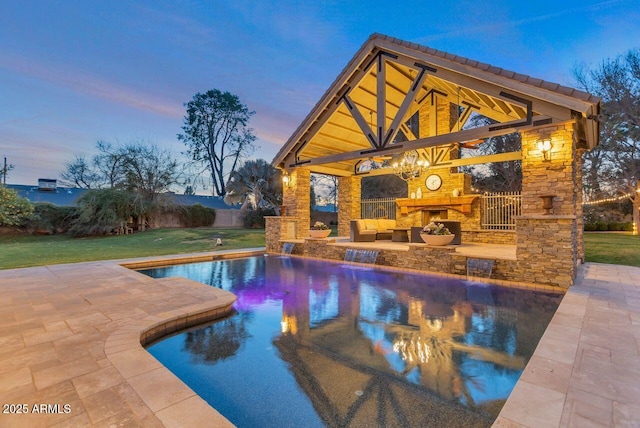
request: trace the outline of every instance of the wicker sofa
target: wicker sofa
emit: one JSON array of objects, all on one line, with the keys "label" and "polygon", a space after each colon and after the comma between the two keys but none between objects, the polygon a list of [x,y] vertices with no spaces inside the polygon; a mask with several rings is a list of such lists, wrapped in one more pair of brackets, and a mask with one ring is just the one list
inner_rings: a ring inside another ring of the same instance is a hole
[{"label": "wicker sofa", "polygon": [[350,221],[350,242],[372,242],[376,240],[380,240],[391,239],[393,231],[392,229],[396,227],[396,220],[390,219],[359,219]]}]

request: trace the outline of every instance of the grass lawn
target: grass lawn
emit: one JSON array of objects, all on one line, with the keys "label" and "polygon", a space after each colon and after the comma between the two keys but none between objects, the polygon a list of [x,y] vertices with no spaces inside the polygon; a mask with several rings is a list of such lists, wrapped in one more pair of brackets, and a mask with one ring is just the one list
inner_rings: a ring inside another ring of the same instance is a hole
[{"label": "grass lawn", "polygon": [[[225,250],[242,248],[261,247],[265,245],[264,230],[195,228],[197,229],[157,229],[135,234],[104,237],[82,238],[71,238],[67,236],[42,236],[0,237],[0,269],[4,269],[86,261],[127,258],[210,251],[220,248]],[[607,233],[589,232],[584,234],[586,261],[591,262],[628,265],[640,267],[640,238],[627,233]],[[215,240],[219,237],[224,242],[222,247],[215,247]],[[332,227],[332,237],[336,234],[335,227]]]},{"label": "grass lawn", "polygon": [[[197,228],[193,229],[156,229],[134,234],[102,237],[80,238],[72,238],[64,235],[48,236],[25,236],[16,237],[0,236],[0,269],[5,269],[53,264],[162,255],[210,251],[218,249],[231,249],[261,247],[265,246],[265,234],[263,229],[224,229]],[[216,238],[222,238],[223,247],[215,247]]]},{"label": "grass lawn", "polygon": [[585,258],[587,262],[593,262],[634,266],[640,267],[640,236],[634,236],[629,233],[625,233],[589,232],[584,233],[585,249]]}]

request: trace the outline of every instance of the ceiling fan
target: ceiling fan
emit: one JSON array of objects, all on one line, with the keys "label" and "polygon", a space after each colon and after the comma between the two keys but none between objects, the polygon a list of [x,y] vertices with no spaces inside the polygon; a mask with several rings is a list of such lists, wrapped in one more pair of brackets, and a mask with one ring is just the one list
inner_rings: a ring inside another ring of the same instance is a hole
[{"label": "ceiling fan", "polygon": [[472,140],[468,141],[460,142],[460,148],[473,149],[477,149],[480,144],[484,143],[484,139],[479,139],[475,140]]},{"label": "ceiling fan", "polygon": [[367,159],[372,162],[383,163],[384,161],[392,159],[392,156],[386,155],[379,155],[375,156],[371,156]]}]

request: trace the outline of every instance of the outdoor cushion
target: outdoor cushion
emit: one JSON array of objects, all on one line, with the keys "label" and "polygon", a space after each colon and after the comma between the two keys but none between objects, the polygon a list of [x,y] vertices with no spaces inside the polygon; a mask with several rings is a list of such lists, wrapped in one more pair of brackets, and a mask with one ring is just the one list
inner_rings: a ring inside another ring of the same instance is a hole
[{"label": "outdoor cushion", "polygon": [[365,227],[366,230],[378,230],[378,220],[374,219],[364,219]]},{"label": "outdoor cushion", "polygon": [[378,230],[391,230],[396,227],[396,220],[390,219],[379,219],[378,222],[378,226],[379,224]]}]

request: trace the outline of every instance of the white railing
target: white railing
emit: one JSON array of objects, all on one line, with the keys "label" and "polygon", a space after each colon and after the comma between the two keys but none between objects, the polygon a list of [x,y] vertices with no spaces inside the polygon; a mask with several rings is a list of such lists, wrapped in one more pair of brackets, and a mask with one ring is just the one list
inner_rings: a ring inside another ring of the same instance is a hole
[{"label": "white railing", "polygon": [[361,218],[365,219],[368,218],[381,218],[396,219],[396,205],[395,198],[379,198],[375,199],[365,199],[361,200]]},{"label": "white railing", "polygon": [[522,197],[521,192],[502,192],[481,195],[481,229],[494,230],[515,230],[515,217],[521,215]]}]

